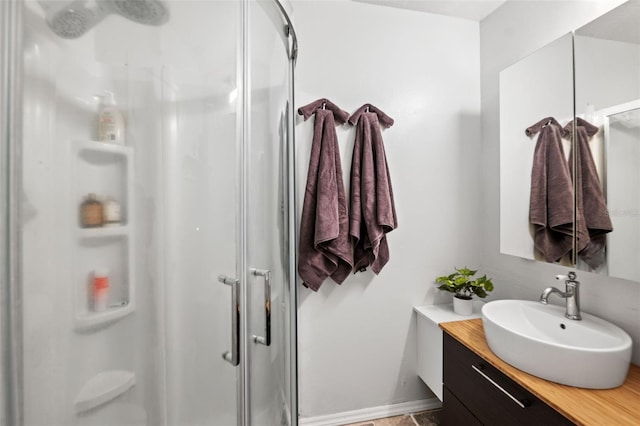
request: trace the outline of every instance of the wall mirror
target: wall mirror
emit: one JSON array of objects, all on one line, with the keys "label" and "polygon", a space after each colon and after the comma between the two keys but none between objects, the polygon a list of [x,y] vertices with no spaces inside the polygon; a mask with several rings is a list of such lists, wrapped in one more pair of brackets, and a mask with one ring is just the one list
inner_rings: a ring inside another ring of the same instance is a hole
[{"label": "wall mirror", "polygon": [[[640,282],[640,0],[633,0],[625,3],[575,31],[564,36],[504,70],[500,74],[501,233],[500,238],[501,252],[528,259],[558,263],[601,274]],[[572,223],[566,225],[567,213],[563,188],[567,185],[565,165],[561,173],[551,167],[561,154],[566,159],[571,185]],[[532,224],[531,208],[536,218],[544,208],[548,216],[546,226],[555,230],[546,234],[539,232],[544,226]],[[526,136],[525,130],[541,120],[549,120],[534,130],[545,129],[545,147],[539,146],[541,131]],[[548,206],[540,206],[539,182],[547,181],[546,192]],[[547,167],[542,174],[538,168],[541,163]],[[559,133],[550,132],[554,122]],[[572,246],[567,250],[568,239]]]},{"label": "wall mirror", "polygon": [[605,260],[599,268],[591,267],[578,257],[577,268],[629,280],[640,281],[640,49],[640,1],[634,0],[625,3],[575,31],[574,40],[575,70],[575,101],[576,115],[597,126],[599,131],[589,142],[597,166],[613,230],[606,235]]},{"label": "wall mirror", "polygon": [[[535,230],[529,221],[530,194],[532,179],[532,170],[538,135],[527,136],[525,130],[545,118],[552,117],[563,124],[571,120],[573,115],[573,87],[572,34],[566,35],[535,52],[504,70],[500,74],[500,240],[501,252],[528,259],[544,260],[543,254],[534,247]],[[563,140],[564,152],[569,153],[570,140]],[[565,201],[572,208],[573,202],[570,197]],[[564,256],[560,261],[569,263],[568,257]],[[571,223],[573,211],[571,209],[568,219]]]}]

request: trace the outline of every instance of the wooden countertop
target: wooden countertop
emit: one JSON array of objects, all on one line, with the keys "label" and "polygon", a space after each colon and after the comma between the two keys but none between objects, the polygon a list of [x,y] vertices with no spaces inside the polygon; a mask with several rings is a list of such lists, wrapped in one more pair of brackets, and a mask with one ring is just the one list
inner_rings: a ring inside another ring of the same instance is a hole
[{"label": "wooden countertop", "polygon": [[640,367],[632,363],[624,385],[617,388],[603,390],[585,389],[557,384],[528,374],[504,362],[493,353],[489,347],[485,337],[482,319],[472,319],[460,321],[441,323],[440,327],[446,332],[509,377],[569,419],[578,425],[640,425]]}]

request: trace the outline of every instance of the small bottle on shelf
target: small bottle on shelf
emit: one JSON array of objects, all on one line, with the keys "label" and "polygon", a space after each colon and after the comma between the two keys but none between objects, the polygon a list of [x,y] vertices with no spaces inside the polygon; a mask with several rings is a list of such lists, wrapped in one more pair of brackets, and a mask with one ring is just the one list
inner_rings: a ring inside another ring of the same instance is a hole
[{"label": "small bottle on shelf", "polygon": [[113,93],[108,91],[104,91],[104,95],[96,95],[102,100],[98,117],[98,126],[99,140],[105,142],[110,142],[120,144],[124,144],[124,119],[122,114],[118,108],[117,108]]},{"label": "small bottle on shelf", "polygon": [[97,198],[95,193],[90,193],[81,204],[80,211],[81,226],[84,228],[101,227],[103,224],[103,205]]},{"label": "small bottle on shelf", "polygon": [[102,268],[93,271],[93,278],[91,287],[92,299],[92,310],[95,312],[101,312],[107,310],[108,305],[109,285],[109,270]]},{"label": "small bottle on shelf", "polygon": [[121,211],[121,207],[119,203],[114,199],[112,197],[108,197],[103,203],[103,220],[104,226],[118,226],[122,224]]}]

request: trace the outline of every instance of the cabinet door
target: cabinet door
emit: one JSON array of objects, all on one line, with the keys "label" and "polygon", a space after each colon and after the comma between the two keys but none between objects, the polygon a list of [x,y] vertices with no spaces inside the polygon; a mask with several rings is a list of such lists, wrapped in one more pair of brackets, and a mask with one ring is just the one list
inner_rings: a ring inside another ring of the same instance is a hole
[{"label": "cabinet door", "polygon": [[446,386],[443,389],[443,425],[450,425],[481,426],[482,424],[449,390]]},{"label": "cabinet door", "polygon": [[444,333],[444,382],[449,391],[457,397],[460,402],[484,424],[493,426],[506,425],[512,426],[517,425],[545,426],[556,425],[572,425],[570,421],[500,372],[474,353],[458,342],[446,333]]}]

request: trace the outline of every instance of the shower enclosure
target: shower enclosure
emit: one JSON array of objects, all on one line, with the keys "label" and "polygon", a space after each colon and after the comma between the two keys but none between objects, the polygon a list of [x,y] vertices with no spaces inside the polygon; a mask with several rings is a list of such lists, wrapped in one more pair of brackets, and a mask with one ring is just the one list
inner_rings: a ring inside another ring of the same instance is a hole
[{"label": "shower enclosure", "polygon": [[[292,99],[296,36],[282,5],[277,0],[1,0],[0,5],[0,254],[2,258],[0,318],[2,345],[1,425],[35,425],[296,425],[296,393],[294,235]],[[112,114],[98,124],[99,113],[112,96],[125,122],[120,126]]]}]

